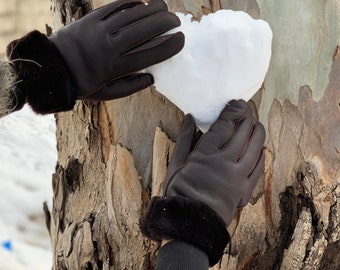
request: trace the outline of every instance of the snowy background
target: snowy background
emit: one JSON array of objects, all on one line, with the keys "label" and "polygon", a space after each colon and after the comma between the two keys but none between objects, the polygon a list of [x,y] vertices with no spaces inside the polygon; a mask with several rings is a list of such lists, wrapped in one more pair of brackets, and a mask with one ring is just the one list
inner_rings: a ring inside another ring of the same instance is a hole
[{"label": "snowy background", "polygon": [[57,159],[55,131],[55,121],[53,116],[39,116],[33,113],[26,105],[23,110],[9,115],[0,119],[0,216],[0,270],[14,270],[29,269],[42,270],[51,269],[52,259],[51,243],[45,223],[43,208],[43,202],[47,201],[50,210],[52,203],[52,176]]}]

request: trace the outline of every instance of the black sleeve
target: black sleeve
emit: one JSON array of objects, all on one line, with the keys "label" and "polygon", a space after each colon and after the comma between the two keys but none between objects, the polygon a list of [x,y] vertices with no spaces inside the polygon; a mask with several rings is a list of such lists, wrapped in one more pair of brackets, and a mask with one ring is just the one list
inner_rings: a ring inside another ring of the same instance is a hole
[{"label": "black sleeve", "polygon": [[204,252],[197,248],[191,245],[181,241],[174,240],[166,244],[160,249],[158,254],[157,261],[156,270],[208,270],[209,266],[209,261],[207,256]]}]

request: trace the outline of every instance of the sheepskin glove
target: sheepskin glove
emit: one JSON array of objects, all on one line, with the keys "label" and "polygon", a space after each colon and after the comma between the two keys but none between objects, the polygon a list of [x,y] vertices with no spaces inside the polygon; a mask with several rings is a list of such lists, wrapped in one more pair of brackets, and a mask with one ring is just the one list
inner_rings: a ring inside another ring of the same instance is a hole
[{"label": "sheepskin glove", "polygon": [[163,197],[156,197],[151,200],[147,213],[141,220],[141,227],[144,234],[154,240],[173,239],[187,242],[203,250],[208,255],[210,265],[216,264],[222,255],[229,238],[226,228],[231,222],[236,209],[246,205],[255,186],[264,168],[264,157],[262,149],[265,137],[264,127],[255,119],[251,110],[247,103],[241,100],[237,101],[233,100],[227,105],[209,131],[202,136],[195,145],[195,135],[196,129],[195,123],[191,115],[186,116],[182,125],[172,157],[167,172]]},{"label": "sheepskin glove", "polygon": [[104,101],[124,97],[150,86],[154,81],[151,74],[138,71],[167,59],[179,52],[184,45],[184,35],[180,32],[164,35],[164,33],[180,25],[180,21],[176,15],[168,11],[166,3],[162,0],[153,0],[146,5],[140,0],[118,0],[91,12],[80,19],[70,24],[53,34],[48,38],[37,31],[33,31],[21,39],[14,41],[8,46],[7,55],[17,68],[23,81],[18,84],[19,91],[37,113],[47,113],[71,109],[74,105],[75,99],[91,101]]}]

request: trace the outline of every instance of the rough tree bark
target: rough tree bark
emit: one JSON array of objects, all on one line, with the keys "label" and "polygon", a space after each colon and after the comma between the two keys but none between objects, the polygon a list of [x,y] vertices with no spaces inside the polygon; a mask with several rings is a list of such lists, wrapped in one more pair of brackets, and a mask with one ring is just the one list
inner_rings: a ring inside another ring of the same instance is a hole
[{"label": "rough tree bark", "polygon": [[[255,18],[262,18],[268,21],[273,31],[273,54],[270,69],[262,88],[252,101],[267,131],[266,169],[247,207],[238,212],[229,230],[232,234],[231,253],[227,250],[220,263],[213,269],[340,269],[340,174],[339,170],[340,152],[340,54],[339,46],[340,30],[340,6],[337,0],[322,1],[318,0],[285,1],[263,0],[168,0],[171,11],[191,12],[197,20],[202,15],[222,8],[246,11]],[[183,115],[179,110],[153,89],[149,88],[130,97],[110,102],[96,103],[78,102],[73,111],[56,115],[58,147],[58,164],[53,178],[54,204],[50,211],[45,207],[47,225],[51,236],[54,256],[52,269],[153,269],[158,246],[143,238],[138,229],[138,221],[150,196],[160,192],[167,165]],[[57,28],[110,1],[106,0],[52,0],[52,9]]]}]

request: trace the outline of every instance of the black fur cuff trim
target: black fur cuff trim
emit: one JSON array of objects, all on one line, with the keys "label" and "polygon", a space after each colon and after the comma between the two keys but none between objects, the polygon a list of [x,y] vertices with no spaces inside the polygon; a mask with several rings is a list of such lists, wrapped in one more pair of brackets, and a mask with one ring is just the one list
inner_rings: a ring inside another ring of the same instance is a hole
[{"label": "black fur cuff trim", "polygon": [[169,239],[179,240],[190,244],[200,249],[206,253],[209,259],[210,266],[215,265],[220,259],[227,244],[231,240],[224,224],[218,216],[209,207],[202,203],[179,197],[171,197],[167,198],[161,197],[153,197],[150,201],[147,212],[140,220],[140,228],[143,235],[155,241],[159,242],[164,239]]},{"label": "black fur cuff trim", "polygon": [[7,48],[7,55],[14,65],[16,69],[18,77],[15,94],[16,100],[13,100],[13,104],[14,110],[19,110],[24,105],[25,101],[29,103],[34,111],[41,114],[53,113],[72,109],[75,103],[75,91],[73,86],[67,69],[57,51],[47,37],[38,31],[33,31],[20,39],[11,42]]}]

